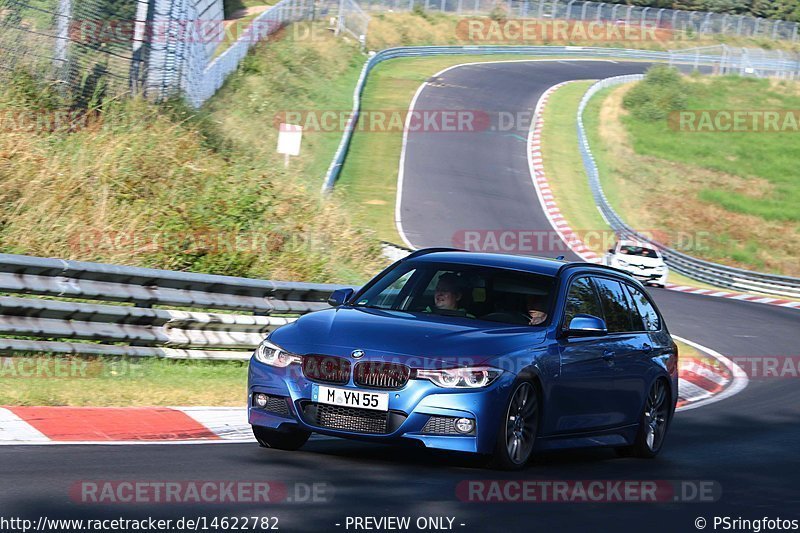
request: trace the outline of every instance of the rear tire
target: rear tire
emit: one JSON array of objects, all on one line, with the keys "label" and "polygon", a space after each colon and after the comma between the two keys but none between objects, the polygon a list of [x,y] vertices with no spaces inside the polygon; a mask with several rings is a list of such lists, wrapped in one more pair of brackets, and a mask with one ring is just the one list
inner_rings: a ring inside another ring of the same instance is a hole
[{"label": "rear tire", "polygon": [[521,470],[532,457],[539,426],[541,404],[539,386],[535,381],[518,380],[513,385],[511,394],[503,411],[503,415],[498,431],[495,451],[488,466],[492,468],[504,470]]},{"label": "rear tire", "polygon": [[261,447],[285,450],[297,450],[305,444],[311,435],[311,432],[300,430],[284,430],[280,431],[259,426],[251,426],[255,437]]},{"label": "rear tire", "polygon": [[670,400],[671,396],[665,379],[658,379],[650,388],[640,420],[640,423],[635,442],[632,446],[617,448],[618,455],[626,457],[655,458],[661,450],[669,425],[671,415]]}]

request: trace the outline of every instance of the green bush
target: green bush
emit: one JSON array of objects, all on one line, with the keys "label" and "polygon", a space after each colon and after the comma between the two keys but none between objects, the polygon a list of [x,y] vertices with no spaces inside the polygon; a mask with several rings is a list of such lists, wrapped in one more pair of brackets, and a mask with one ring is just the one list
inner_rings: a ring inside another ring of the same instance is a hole
[{"label": "green bush", "polygon": [[628,92],[623,101],[623,106],[639,119],[652,122],[665,119],[670,112],[685,108],[690,87],[683,79],[681,74],[675,68],[659,65],[649,69],[644,80]]}]

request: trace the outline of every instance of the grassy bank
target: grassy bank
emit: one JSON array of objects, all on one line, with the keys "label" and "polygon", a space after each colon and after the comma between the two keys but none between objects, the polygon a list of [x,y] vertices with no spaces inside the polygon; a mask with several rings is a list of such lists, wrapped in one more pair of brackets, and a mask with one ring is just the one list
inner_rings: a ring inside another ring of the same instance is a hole
[{"label": "grassy bank", "polygon": [[[626,109],[624,100],[631,87],[625,86],[598,95],[587,110],[592,143],[609,200],[618,212],[635,227],[652,229],[670,246],[683,249],[695,256],[739,267],[796,276],[800,275],[800,211],[800,183],[795,178],[795,154],[800,153],[800,141],[796,131],[762,132],[692,131],[670,122],[668,115],[652,121]],[[796,110],[800,104],[800,83],[725,77],[721,78],[688,78],[680,89],[686,110]]]},{"label": "grassy bank", "polygon": [[[52,121],[38,124],[35,117],[54,117],[64,103],[55,89],[21,73],[0,88],[0,118],[4,119],[0,144],[0,251],[5,252],[261,278],[360,284],[385,265],[376,237],[335,198],[323,202],[319,192],[323,175],[339,141],[338,132],[305,136],[300,156],[284,169],[282,156],[275,153],[277,141],[276,115],[287,110],[350,109],[352,92],[364,57],[353,44],[322,34],[319,40],[295,42],[290,32],[258,47],[206,108],[196,112],[175,101],[158,107],[139,100],[104,101],[71,127],[52,128]],[[114,366],[98,360],[89,363],[87,374],[75,376],[26,376],[12,371],[42,364],[42,358],[12,357],[0,371],[0,405],[242,405],[247,368],[240,362],[133,360]]]},{"label": "grassy bank", "polygon": [[[384,265],[374,235],[335,200],[322,202],[318,188],[340,137],[337,132],[305,136],[301,153],[285,170],[282,156],[275,153],[277,140],[276,115],[287,110],[347,109],[364,55],[352,44],[325,34],[312,41],[294,39],[295,32],[287,32],[258,47],[206,108],[196,112],[176,102],[156,107],[140,100],[108,101],[98,104],[74,130],[55,131],[42,127],[4,129],[0,139],[0,250],[6,252],[253,277],[325,282],[362,282]],[[21,73],[0,89],[0,117],[52,115],[59,110],[59,95],[54,88]]]},{"label": "grassy bank", "polygon": [[[571,227],[579,234],[586,245],[601,256],[615,242],[613,232],[596,207],[581,158],[578,151],[576,128],[576,115],[579,103],[592,81],[579,81],[564,86],[556,90],[549,99],[544,111],[545,123],[542,134],[543,160],[548,181],[562,214]],[[601,97],[590,100],[584,120],[593,150],[600,141],[598,137],[598,115],[593,112]],[[709,285],[689,279],[676,272],[671,272],[669,282],[706,288],[714,288]],[[606,174],[605,161],[598,160],[602,175]]]}]

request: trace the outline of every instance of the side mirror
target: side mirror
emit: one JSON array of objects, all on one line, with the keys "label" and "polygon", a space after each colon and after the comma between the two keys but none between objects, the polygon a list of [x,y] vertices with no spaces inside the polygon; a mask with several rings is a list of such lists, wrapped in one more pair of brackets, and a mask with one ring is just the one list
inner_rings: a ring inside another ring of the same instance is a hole
[{"label": "side mirror", "polygon": [[328,299],[327,303],[333,307],[338,307],[342,305],[348,301],[352,296],[354,294],[354,290],[352,288],[336,289]]},{"label": "side mirror", "polygon": [[613,254],[615,253],[615,249],[614,248],[610,248],[608,251],[608,253]]},{"label": "side mirror", "polygon": [[586,314],[576,314],[570,322],[566,334],[567,337],[583,337],[604,336],[608,333],[606,324],[604,320],[594,316]]}]

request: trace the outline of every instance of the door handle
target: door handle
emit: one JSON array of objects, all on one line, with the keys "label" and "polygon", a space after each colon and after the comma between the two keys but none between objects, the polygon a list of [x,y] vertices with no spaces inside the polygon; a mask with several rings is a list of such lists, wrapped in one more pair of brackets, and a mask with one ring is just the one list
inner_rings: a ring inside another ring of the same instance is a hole
[{"label": "door handle", "polygon": [[647,343],[644,343],[642,346],[642,351],[646,353],[648,353],[652,351],[652,346]]},{"label": "door handle", "polygon": [[603,351],[602,359],[606,361],[610,361],[614,359],[615,355],[615,352],[606,350],[608,351]]}]

